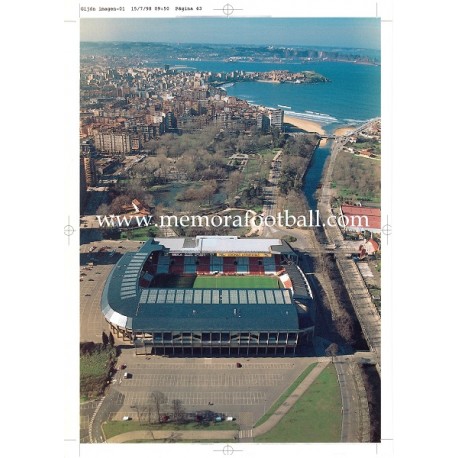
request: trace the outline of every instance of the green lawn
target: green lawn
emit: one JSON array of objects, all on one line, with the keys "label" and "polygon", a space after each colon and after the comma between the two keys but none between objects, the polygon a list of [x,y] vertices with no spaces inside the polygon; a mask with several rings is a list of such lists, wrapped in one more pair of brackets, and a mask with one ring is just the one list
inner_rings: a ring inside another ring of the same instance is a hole
[{"label": "green lawn", "polygon": [[89,400],[101,394],[106,386],[106,381],[108,377],[108,374],[115,361],[116,357],[115,351],[110,348],[99,350],[100,351],[95,351],[91,354],[80,355],[80,397],[82,402]]},{"label": "green lawn", "polygon": [[180,425],[172,423],[158,424],[142,424],[137,421],[109,421],[103,424],[103,430],[107,439],[124,433],[145,430],[160,430],[183,431],[214,431],[237,430],[238,426],[236,422],[227,422],[225,421],[217,423],[204,423],[190,422],[186,424]]},{"label": "green lawn", "polygon": [[157,227],[153,226],[146,226],[127,230],[121,232],[121,239],[123,240],[125,239],[141,241],[145,241],[157,235],[158,231]]},{"label": "green lawn", "polygon": [[215,288],[238,289],[238,288],[245,289],[271,289],[278,288],[278,281],[276,277],[264,276],[197,276],[192,288]]},{"label": "green lawn", "polygon": [[170,440],[162,439],[158,440],[148,439],[140,439],[123,442],[124,443],[179,443],[231,443],[235,441],[233,440],[224,439],[218,440],[219,439],[209,440],[185,440],[177,438],[172,441]]},{"label": "green lawn", "polygon": [[270,164],[276,153],[277,152],[269,149],[261,150],[258,154],[250,154],[246,165],[242,173],[243,180],[240,186],[240,191],[250,185],[255,177],[268,179],[270,168]]},{"label": "green lawn", "polygon": [[255,425],[255,427],[259,426],[267,420],[280,406],[299,385],[313,369],[318,363],[311,363],[302,373],[291,385],[278,399],[271,407],[266,414],[262,416]]},{"label": "green lawn", "polygon": [[255,438],[255,442],[274,442],[278,443],[297,442],[339,442],[341,431],[341,399],[340,390],[334,365],[328,365],[305,393],[299,398],[291,409],[273,429],[264,435]]},{"label": "green lawn", "polygon": [[113,356],[113,352],[109,350],[103,350],[99,352],[96,352],[90,355],[84,355],[80,357],[80,373],[81,377],[95,376],[96,377],[106,374],[110,361]]}]

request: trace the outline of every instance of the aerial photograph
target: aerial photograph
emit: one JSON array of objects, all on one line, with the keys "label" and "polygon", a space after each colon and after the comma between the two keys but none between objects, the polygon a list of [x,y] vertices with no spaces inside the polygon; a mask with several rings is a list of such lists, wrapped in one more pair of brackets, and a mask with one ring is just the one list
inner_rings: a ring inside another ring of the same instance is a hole
[{"label": "aerial photograph", "polygon": [[80,444],[205,444],[233,451],[247,444],[381,443],[381,265],[382,252],[381,177],[381,30],[379,18],[246,18],[230,17],[124,18],[80,18],[79,70],[80,282]]}]

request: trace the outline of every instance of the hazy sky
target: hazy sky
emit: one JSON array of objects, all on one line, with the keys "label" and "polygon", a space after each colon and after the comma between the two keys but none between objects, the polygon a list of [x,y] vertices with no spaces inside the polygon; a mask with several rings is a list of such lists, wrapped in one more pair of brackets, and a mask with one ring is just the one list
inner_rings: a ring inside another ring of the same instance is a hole
[{"label": "hazy sky", "polygon": [[81,19],[81,41],[129,41],[199,43],[272,45],[296,45],[342,47],[380,49],[380,20],[375,18],[262,18],[183,18],[169,19]]}]

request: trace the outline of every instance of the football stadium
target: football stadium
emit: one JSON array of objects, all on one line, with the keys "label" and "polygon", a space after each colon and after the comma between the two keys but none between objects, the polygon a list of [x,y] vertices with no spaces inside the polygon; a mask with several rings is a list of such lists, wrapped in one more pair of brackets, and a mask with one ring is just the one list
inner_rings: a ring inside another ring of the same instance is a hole
[{"label": "football stadium", "polygon": [[107,279],[102,295],[101,310],[113,333],[134,345],[137,354],[148,354],[176,356],[203,356],[288,355],[295,354],[297,346],[310,342],[314,332],[315,310],[312,293],[307,280],[297,263],[297,254],[285,241],[278,239],[250,239],[231,236],[198,236],[191,238],[158,238],[147,241],[137,251],[124,254],[114,267]]}]

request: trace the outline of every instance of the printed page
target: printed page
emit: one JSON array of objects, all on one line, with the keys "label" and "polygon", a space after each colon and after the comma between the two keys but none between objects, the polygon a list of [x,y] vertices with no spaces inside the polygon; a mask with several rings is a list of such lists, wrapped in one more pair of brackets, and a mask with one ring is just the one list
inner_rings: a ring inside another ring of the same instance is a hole
[{"label": "printed page", "polygon": [[391,266],[391,2],[361,1],[259,2],[238,1],[148,2],[91,0],[79,4],[68,2],[65,7],[66,75],[69,105],[65,114],[69,162],[66,193],[68,275],[74,278],[68,327],[68,349],[79,346],[79,357],[69,350],[65,424],[66,456],[100,457],[120,453],[148,453],[196,456],[269,456],[283,452],[362,456],[391,453],[392,429],[391,384],[391,284],[386,272]]}]

